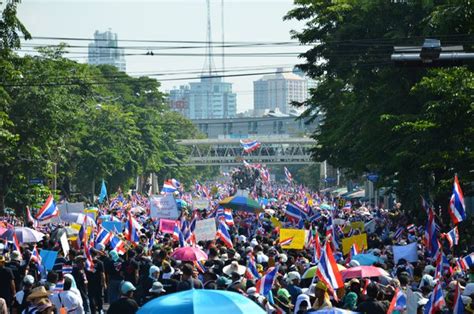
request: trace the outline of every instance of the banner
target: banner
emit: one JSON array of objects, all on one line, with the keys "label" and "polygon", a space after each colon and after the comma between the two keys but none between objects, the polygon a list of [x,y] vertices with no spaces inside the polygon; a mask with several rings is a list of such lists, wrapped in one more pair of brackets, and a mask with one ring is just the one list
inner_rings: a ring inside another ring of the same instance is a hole
[{"label": "banner", "polygon": [[282,228],[281,230],[280,228],[280,233],[279,242],[281,243],[285,243],[285,245],[281,245],[282,249],[303,249],[305,242],[305,234],[306,236],[305,230],[297,229],[286,229]]},{"label": "banner", "polygon": [[342,241],[342,250],[344,255],[345,255],[349,252],[351,248],[354,243],[356,244],[359,250],[361,250],[368,249],[367,240],[367,234],[363,233],[365,234],[356,235],[348,238],[343,238]]},{"label": "banner", "polygon": [[175,222],[176,222],[175,220],[165,219],[160,219],[159,230],[163,233],[168,233],[172,234],[174,230]]},{"label": "banner", "polygon": [[65,232],[61,235],[60,240],[61,245],[64,255],[64,256],[68,256],[68,255],[70,248],[66,233]]},{"label": "banner", "polygon": [[179,216],[179,214],[176,202],[172,195],[167,195],[163,196],[159,195],[155,195],[150,197],[150,215],[152,218],[163,219],[161,218],[167,219],[171,219],[176,220]]},{"label": "banner", "polygon": [[399,259],[403,258],[409,262],[417,262],[418,260],[417,247],[417,243],[415,242],[410,244],[402,246],[392,246],[393,250],[394,260],[395,264],[397,264]]},{"label": "banner", "polygon": [[193,208],[195,209],[199,209],[203,210],[204,209],[208,209],[209,207],[209,200],[205,198],[201,198],[199,199],[193,199]]},{"label": "banner", "polygon": [[106,221],[102,222],[102,227],[108,231],[117,233],[121,233],[123,229],[123,225],[122,222],[118,221]]},{"label": "banner", "polygon": [[351,222],[350,225],[345,226],[343,230],[343,232],[347,234],[352,229],[356,230],[356,229],[363,233],[364,229],[364,222],[358,221],[356,222]]},{"label": "banner", "polygon": [[197,242],[202,241],[214,240],[216,236],[216,223],[214,218],[210,218],[208,219],[200,220],[196,221],[196,226],[194,231],[196,239]]}]

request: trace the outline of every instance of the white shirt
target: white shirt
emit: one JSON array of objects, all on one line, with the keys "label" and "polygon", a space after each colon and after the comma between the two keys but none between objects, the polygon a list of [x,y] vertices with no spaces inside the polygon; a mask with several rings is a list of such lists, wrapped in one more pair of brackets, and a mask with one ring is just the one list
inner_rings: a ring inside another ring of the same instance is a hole
[{"label": "white shirt", "polygon": [[84,312],[81,295],[72,290],[67,290],[69,291],[64,291],[55,293],[50,297],[51,301],[55,306],[58,310],[64,306],[69,313],[74,314],[83,314]]}]

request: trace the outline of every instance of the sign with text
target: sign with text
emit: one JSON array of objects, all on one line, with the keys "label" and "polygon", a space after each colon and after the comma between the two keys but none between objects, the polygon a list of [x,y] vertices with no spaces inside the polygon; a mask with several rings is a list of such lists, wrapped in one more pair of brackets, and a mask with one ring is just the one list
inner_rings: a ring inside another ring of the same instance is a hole
[{"label": "sign with text", "polygon": [[176,221],[175,220],[165,219],[160,219],[159,228],[162,233],[168,233],[172,234],[173,233]]},{"label": "sign with text", "polygon": [[172,195],[155,195],[150,197],[150,215],[152,218],[165,219],[177,219],[179,216],[179,214],[176,202]]},{"label": "sign with text", "polygon": [[393,251],[394,261],[396,264],[402,258],[409,262],[417,262],[418,260],[417,247],[417,243],[415,242],[410,244],[402,246],[394,246],[392,247]]},{"label": "sign with text", "polygon": [[214,240],[216,236],[216,225],[215,220],[214,218],[210,218],[208,219],[200,220],[196,221],[196,225],[195,230],[196,241],[205,241]]},{"label": "sign with text", "polygon": [[368,248],[367,241],[367,234],[364,234],[366,233],[354,236],[347,238],[343,238],[342,240],[342,244],[343,254],[346,255],[350,250],[354,242],[359,250],[364,250]]},{"label": "sign with text", "polygon": [[208,209],[209,207],[209,200],[205,198],[201,198],[199,199],[194,199],[193,202],[193,208],[196,209]]}]

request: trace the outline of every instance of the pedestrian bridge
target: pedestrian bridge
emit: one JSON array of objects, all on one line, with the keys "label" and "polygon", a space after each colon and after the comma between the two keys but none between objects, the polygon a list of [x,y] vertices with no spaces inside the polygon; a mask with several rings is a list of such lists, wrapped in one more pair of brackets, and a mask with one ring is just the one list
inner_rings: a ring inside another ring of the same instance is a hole
[{"label": "pedestrian bridge", "polygon": [[242,165],[243,160],[252,163],[260,163],[270,165],[283,164],[281,165],[309,164],[313,162],[311,159],[311,148],[317,143],[312,139],[307,137],[295,138],[274,137],[270,138],[258,138],[261,144],[258,149],[250,153],[245,153],[240,143],[240,139],[192,139],[182,140],[177,143],[190,148],[190,154],[188,160],[183,166],[237,166]]}]

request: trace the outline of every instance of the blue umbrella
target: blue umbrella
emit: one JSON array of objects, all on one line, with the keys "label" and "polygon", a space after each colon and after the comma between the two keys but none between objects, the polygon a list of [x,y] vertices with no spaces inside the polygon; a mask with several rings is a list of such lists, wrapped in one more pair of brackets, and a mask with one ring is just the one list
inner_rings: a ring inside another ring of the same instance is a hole
[{"label": "blue umbrella", "polygon": [[355,312],[348,310],[337,308],[328,308],[330,309],[324,309],[315,311],[311,311],[307,313],[309,314],[356,314],[360,312]]},{"label": "blue umbrella", "polygon": [[154,313],[167,314],[198,314],[221,313],[228,313],[237,314],[241,313],[252,314],[265,314],[265,311],[253,301],[237,293],[228,291],[212,290],[192,289],[163,296],[152,300],[144,305],[137,313],[140,314],[150,314]]},{"label": "blue umbrella", "polygon": [[380,258],[372,254],[358,254],[354,256],[353,255],[352,260],[358,261],[360,265],[367,266],[373,265],[374,263],[379,262],[383,262]]}]

